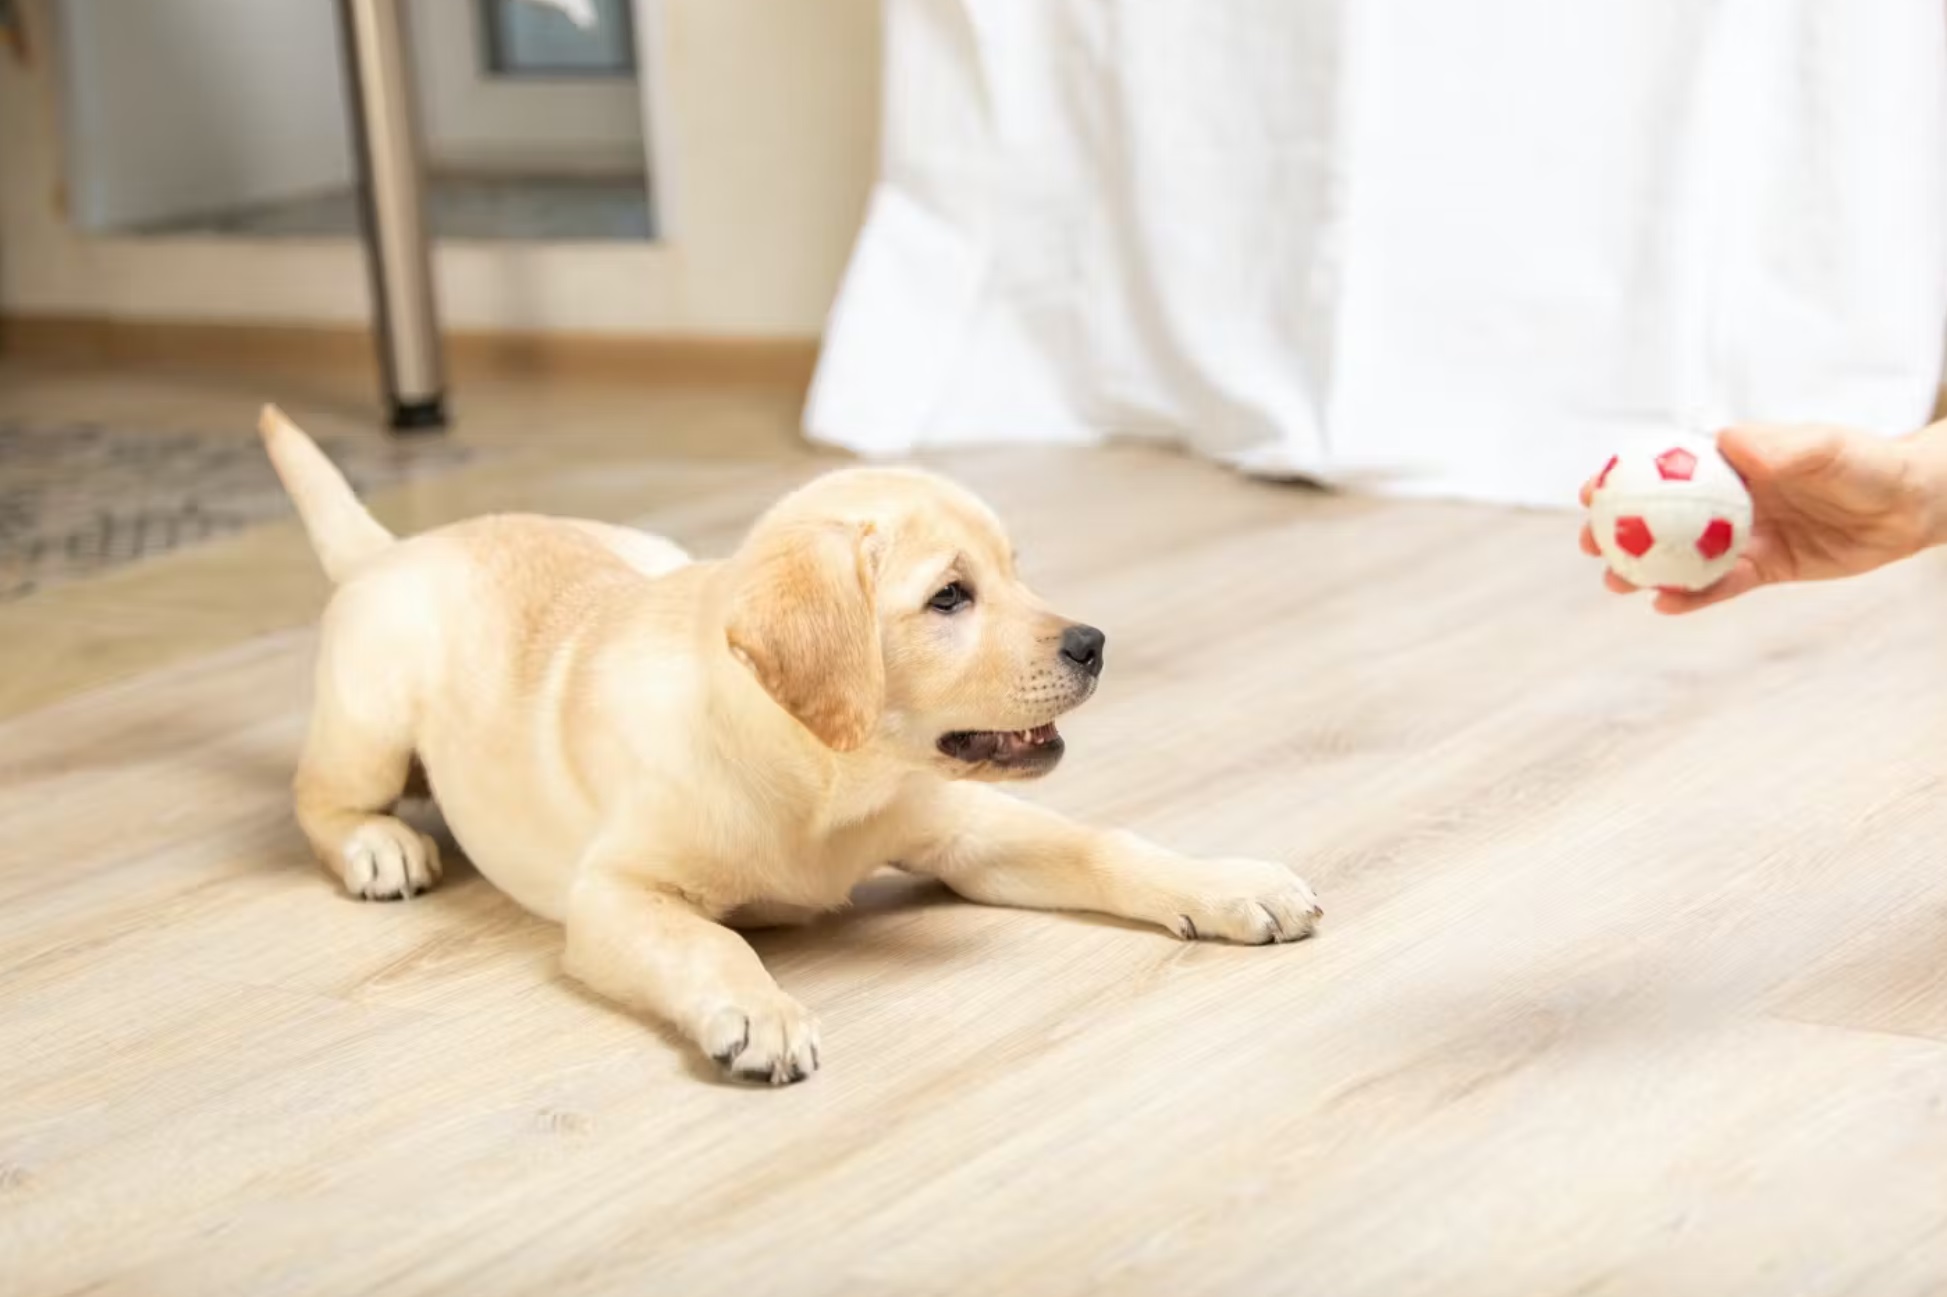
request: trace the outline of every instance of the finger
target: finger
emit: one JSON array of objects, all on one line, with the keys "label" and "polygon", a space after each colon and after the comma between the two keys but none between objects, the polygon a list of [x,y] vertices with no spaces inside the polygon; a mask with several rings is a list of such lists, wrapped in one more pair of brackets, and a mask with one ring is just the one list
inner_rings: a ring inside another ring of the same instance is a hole
[{"label": "finger", "polygon": [[1740,425],[1719,430],[1715,439],[1719,451],[1739,475],[1748,478],[1764,469],[1765,449],[1777,430],[1769,427],[1754,425]]},{"label": "finger", "polygon": [[1600,550],[1596,542],[1591,528],[1585,524],[1580,530],[1579,544],[1582,552],[1591,556],[1600,556]]},{"label": "finger", "polygon": [[1682,615],[1702,610],[1749,592],[1765,583],[1756,567],[1746,561],[1741,561],[1730,574],[1714,585],[1702,591],[1694,592],[1672,590],[1660,591],[1654,602],[1655,611],[1667,615]]},{"label": "finger", "polygon": [[1579,492],[1580,503],[1586,508],[1590,505],[1595,485],[1595,478],[1590,478],[1583,483]]},{"label": "finger", "polygon": [[1637,592],[1638,588],[1618,575],[1612,570],[1604,570],[1604,585],[1612,592],[1620,594],[1632,594]]},{"label": "finger", "polygon": [[1831,462],[1842,448],[1843,438],[1836,430],[1827,427],[1782,425],[1740,425],[1722,430],[1716,439],[1720,452],[1743,478],[1771,477],[1815,470]]}]

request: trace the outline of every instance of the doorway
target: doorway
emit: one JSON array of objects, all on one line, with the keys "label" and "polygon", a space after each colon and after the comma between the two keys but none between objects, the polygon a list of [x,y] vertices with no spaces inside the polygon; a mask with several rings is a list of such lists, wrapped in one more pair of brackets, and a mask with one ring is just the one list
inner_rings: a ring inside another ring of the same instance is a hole
[{"label": "doorway", "polygon": [[[72,216],[77,226],[94,234],[268,238],[357,238],[359,221],[339,36],[330,5],[311,0],[163,0],[134,7],[121,0],[62,0],[62,41],[71,137]],[[425,215],[435,240],[639,243],[657,238],[634,7],[630,0],[412,0],[409,34],[424,148]]]}]

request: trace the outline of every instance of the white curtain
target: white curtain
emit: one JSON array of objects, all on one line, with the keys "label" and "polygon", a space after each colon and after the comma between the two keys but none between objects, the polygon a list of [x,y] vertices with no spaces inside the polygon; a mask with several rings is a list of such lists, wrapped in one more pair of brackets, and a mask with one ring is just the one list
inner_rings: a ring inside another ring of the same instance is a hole
[{"label": "white curtain", "polygon": [[1942,0],[887,0],[883,172],[833,316],[805,424],[812,437],[878,456],[977,442],[1162,437],[1246,469],[1399,493],[1558,505],[1621,437],[1735,419],[1837,420],[1891,433],[1924,421],[1939,382],[1947,308],[1947,10]]}]

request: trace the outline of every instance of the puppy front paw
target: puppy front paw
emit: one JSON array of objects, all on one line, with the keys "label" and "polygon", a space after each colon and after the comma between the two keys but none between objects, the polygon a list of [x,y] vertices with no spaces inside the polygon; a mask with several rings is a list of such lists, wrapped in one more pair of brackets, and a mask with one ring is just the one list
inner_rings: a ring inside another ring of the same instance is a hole
[{"label": "puppy front paw", "polygon": [[820,1066],[818,1025],[816,1019],[799,1003],[780,993],[764,1004],[724,1007],[710,1016],[697,1042],[731,1080],[783,1087],[807,1079]]},{"label": "puppy front paw", "polygon": [[1198,863],[1196,867],[1203,876],[1194,890],[1174,899],[1175,917],[1165,924],[1184,940],[1217,940],[1254,945],[1292,942],[1311,936],[1323,912],[1311,888],[1285,865],[1251,860],[1233,859]]},{"label": "puppy front paw", "polygon": [[432,889],[442,876],[437,843],[400,821],[389,817],[378,817],[361,824],[346,840],[342,848],[343,882],[350,893],[365,900],[402,900]]}]

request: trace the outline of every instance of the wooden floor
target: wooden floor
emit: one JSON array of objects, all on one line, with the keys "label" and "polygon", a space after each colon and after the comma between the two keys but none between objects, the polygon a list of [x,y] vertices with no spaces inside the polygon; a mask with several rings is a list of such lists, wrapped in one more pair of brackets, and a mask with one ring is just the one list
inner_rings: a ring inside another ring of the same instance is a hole
[{"label": "wooden floor", "polygon": [[[1947,565],[1931,560],[1848,585],[1779,593],[1681,623],[1602,594],[1565,517],[1355,501],[1246,483],[1192,460],[1139,451],[969,454],[947,462],[1014,522],[1028,570],[1057,602],[1110,632],[1103,693],[1069,725],[1070,762],[1034,796],[1195,849],[1289,858],[1318,886],[1328,913],[1321,937],[1290,948],[1219,949],[1101,920],[977,909],[896,877],[873,883],[849,916],[758,943],[784,986],[823,1015],[826,1069],[808,1085],[769,1093],[717,1086],[663,1035],[578,992],[558,970],[558,939],[463,868],[435,895],[396,906],[350,902],[312,867],[286,808],[322,586],[293,528],[280,526],[0,606],[0,1294],[946,1294],[1927,1294],[1947,1292]],[[790,400],[766,393],[609,393],[509,388],[474,393],[464,435],[508,455],[378,502],[395,524],[514,504],[635,520],[704,550],[725,549],[760,505],[819,465],[789,441]],[[357,394],[291,384],[0,374],[0,410],[123,408],[174,421],[244,420],[263,397],[342,431]]]}]

